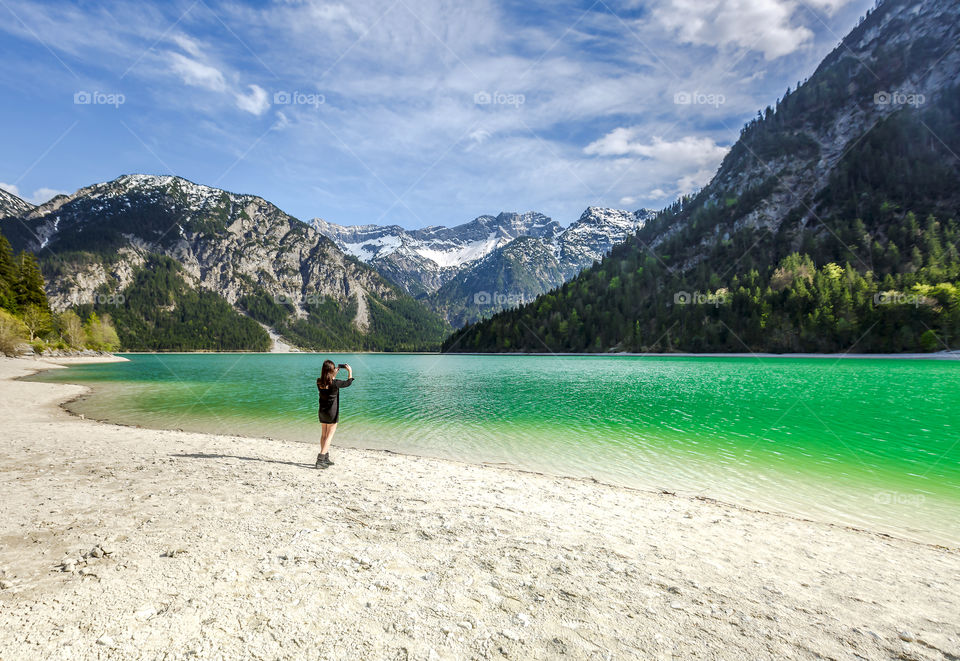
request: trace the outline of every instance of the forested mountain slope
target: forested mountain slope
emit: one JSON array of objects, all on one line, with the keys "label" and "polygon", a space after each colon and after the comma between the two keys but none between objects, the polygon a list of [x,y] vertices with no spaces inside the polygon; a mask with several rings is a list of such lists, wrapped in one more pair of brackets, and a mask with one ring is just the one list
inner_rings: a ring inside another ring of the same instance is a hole
[{"label": "forested mountain slope", "polygon": [[460,330],[443,343],[446,351],[900,351],[931,350],[960,346],[960,261],[958,257],[960,194],[960,89],[960,1],[888,0],[869,13],[805,82],[747,124],[708,187],[662,211],[597,266],[530,304]]}]

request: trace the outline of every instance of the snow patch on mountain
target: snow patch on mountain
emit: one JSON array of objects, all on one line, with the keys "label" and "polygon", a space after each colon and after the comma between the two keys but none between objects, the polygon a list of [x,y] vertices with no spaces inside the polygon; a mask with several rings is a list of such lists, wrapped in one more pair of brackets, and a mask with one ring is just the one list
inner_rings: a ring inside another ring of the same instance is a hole
[{"label": "snow patch on mountain", "polygon": [[386,256],[393,253],[402,246],[402,241],[399,236],[391,235],[385,235],[366,241],[350,243],[348,242],[341,243],[341,249],[363,261],[368,262],[378,257]]},{"label": "snow patch on mountain", "polygon": [[578,219],[563,231],[554,245],[554,253],[567,273],[574,270],[570,277],[583,268],[602,258],[612,247],[643,227],[647,220],[653,217],[654,212],[644,209],[633,212],[610,208],[588,207]]},{"label": "snow patch on mountain", "polygon": [[461,244],[456,242],[450,242],[444,246],[436,248],[422,247],[416,252],[422,256],[431,260],[442,267],[459,267],[483,257],[497,248],[504,239],[498,236],[496,232],[492,232],[485,238]]},{"label": "snow patch on mountain", "polygon": [[34,208],[34,205],[27,202],[16,195],[0,188],[0,218],[5,217],[18,217],[25,214]]}]

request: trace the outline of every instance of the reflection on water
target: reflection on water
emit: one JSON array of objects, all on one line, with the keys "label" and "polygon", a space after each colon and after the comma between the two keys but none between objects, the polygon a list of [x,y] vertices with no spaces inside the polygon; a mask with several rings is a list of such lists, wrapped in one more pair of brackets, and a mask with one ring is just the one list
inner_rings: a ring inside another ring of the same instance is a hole
[{"label": "reflection on water", "polygon": [[[342,394],[341,425],[335,443],[478,462],[487,461],[563,475],[586,476],[622,485],[704,495],[756,507],[888,531],[913,538],[952,544],[960,543],[956,522],[960,509],[960,387],[960,366],[951,361],[568,356],[558,357],[395,355],[339,355],[334,360],[351,363],[358,381]],[[91,417],[132,424],[314,442],[318,439],[315,380],[325,356],[312,354],[254,355],[133,355],[129,363],[82,366],[37,375],[43,380],[94,384],[94,394],[70,407]]]}]

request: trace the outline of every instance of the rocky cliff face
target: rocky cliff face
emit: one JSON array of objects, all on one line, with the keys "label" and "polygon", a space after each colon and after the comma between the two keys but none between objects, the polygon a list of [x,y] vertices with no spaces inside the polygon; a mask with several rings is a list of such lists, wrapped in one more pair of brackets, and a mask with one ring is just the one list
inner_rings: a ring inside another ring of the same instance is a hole
[{"label": "rocky cliff face", "polygon": [[333,240],[341,250],[369,264],[413,295],[431,294],[467,267],[518,237],[531,236],[551,240],[563,230],[559,224],[539,213],[502,213],[497,216],[484,215],[456,227],[434,226],[416,230],[406,230],[398,226],[341,226],[315,218],[311,224],[322,234]]},{"label": "rocky cliff face", "polygon": [[[776,235],[789,217],[790,232],[796,235],[808,228],[816,228],[827,209],[819,198],[844,155],[849,154],[877,125],[898,112],[929,109],[944,91],[960,83],[960,50],[954,48],[960,38],[960,2],[954,1],[886,0],[866,16],[821,63],[809,80],[774,109],[768,107],[759,120],[745,127],[740,138],[722,162],[719,171],[694,202],[700,207],[723,206],[731,199],[742,203],[733,225],[698,229],[684,271],[699,263],[716,241],[725,239],[746,228]],[[690,213],[673,215],[651,235],[649,246],[654,250],[690,225]]]},{"label": "rocky cliff face", "polygon": [[600,260],[615,245],[620,243],[643,227],[655,214],[652,210],[643,209],[633,212],[607,208],[589,207],[583,213],[578,220],[571,224],[559,235],[554,243],[554,251],[563,274],[563,281],[568,280],[585,268]]},{"label": "rocky cliff face", "polygon": [[92,301],[99,292],[124,288],[150,253],[169,256],[182,265],[188,284],[217,293],[236,307],[244,297],[254,294],[283,303],[294,318],[307,318],[311,304],[328,300],[354,309],[353,324],[362,333],[370,326],[369,297],[392,302],[406,295],[371,268],[344,253],[322,234],[259,197],[230,193],[170,176],[126,175],[111,182],[90,186],[68,196],[61,196],[20,216],[23,224],[8,222],[2,228],[15,244],[38,253],[46,265],[51,304],[56,310]]},{"label": "rocky cliff face", "polygon": [[487,255],[442,285],[432,298],[432,304],[455,327],[525,303],[564,281],[564,273],[553,249],[542,240],[534,237],[519,237]]}]

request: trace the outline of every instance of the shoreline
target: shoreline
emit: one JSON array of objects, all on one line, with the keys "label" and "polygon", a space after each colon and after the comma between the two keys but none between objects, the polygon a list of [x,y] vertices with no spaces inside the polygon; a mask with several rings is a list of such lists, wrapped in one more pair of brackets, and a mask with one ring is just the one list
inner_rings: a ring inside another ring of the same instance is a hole
[{"label": "shoreline", "polygon": [[[83,395],[88,387],[13,380],[34,369],[55,369],[30,360],[0,360],[0,388],[9,421],[0,449],[0,471],[6,483],[0,523],[0,657],[129,658],[170,654],[211,658],[256,655],[298,658],[548,658],[733,656],[751,658],[833,656],[941,658],[960,655],[960,552],[850,527],[752,510],[704,498],[679,496],[515,469],[371,450],[335,449],[336,466],[322,472],[310,468],[310,451],[299,443],[127,427],[78,418],[63,408],[64,399]],[[64,557],[77,560],[62,572]]]},{"label": "shoreline", "polygon": [[[729,353],[649,352],[645,353],[623,352],[585,353],[563,352],[508,352],[486,353],[479,352],[379,351],[349,351],[345,350],[311,351],[304,350],[284,352],[268,351],[264,352],[248,351],[181,351],[175,352],[139,351],[117,351],[114,355],[118,357],[124,355],[303,355],[417,355],[440,356],[513,356],[548,357],[596,357],[707,358],[733,358],[850,359],[950,360],[960,360],[960,350],[944,351],[925,353],[771,353],[733,352]],[[48,358],[40,356],[36,360],[59,360],[55,357]]]},{"label": "shoreline", "polygon": [[[590,484],[642,494],[664,496],[687,501],[695,501],[712,504],[722,508],[731,508],[750,513],[789,519],[799,522],[873,535],[942,550],[960,551],[960,545],[949,545],[907,537],[893,533],[855,525],[821,520],[786,511],[777,511],[707,496],[675,491],[668,488],[646,488],[610,482],[594,477],[567,475],[538,470],[504,462],[476,462],[448,457],[418,454],[383,448],[338,444],[336,449],[345,449],[371,453],[381,453],[413,459],[423,459],[443,462],[462,466],[483,467],[525,475]],[[147,426],[114,421],[105,418],[91,417],[71,411],[67,405],[93,395],[93,387],[82,384],[70,384],[83,388],[84,392],[59,403],[59,407],[71,417],[100,424],[132,429],[149,430],[160,432],[177,432],[218,436],[208,432]],[[272,443],[287,443],[307,447],[316,444],[300,441],[264,436],[237,434],[229,437],[255,441],[266,441]],[[43,370],[38,370],[26,376],[31,376]],[[94,362],[119,362],[106,360]]]},{"label": "shoreline", "polygon": [[812,353],[754,353],[750,352],[732,353],[699,353],[677,352],[673,353],[655,352],[642,353],[624,352],[588,353],[538,352],[534,353],[514,352],[488,353],[460,352],[442,353],[437,355],[505,356],[564,357],[610,357],[695,358],[782,358],[849,359],[893,359],[916,360],[960,360],[960,351],[942,351],[931,353]]}]

